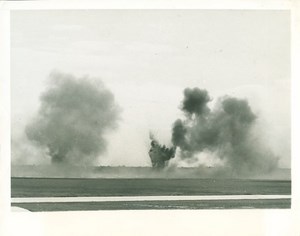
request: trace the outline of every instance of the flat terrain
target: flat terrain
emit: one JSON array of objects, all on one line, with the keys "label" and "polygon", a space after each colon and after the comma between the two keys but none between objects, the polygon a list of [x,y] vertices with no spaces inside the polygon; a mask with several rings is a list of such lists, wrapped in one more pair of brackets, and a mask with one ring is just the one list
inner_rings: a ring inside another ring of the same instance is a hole
[{"label": "flat terrain", "polygon": [[[81,197],[104,196],[191,196],[198,195],[205,196],[228,195],[291,195],[291,181],[250,180],[224,179],[99,179],[33,178],[11,178],[11,194],[13,198],[36,197]],[[111,210],[134,209],[225,209],[236,208],[240,209],[245,208],[290,208],[291,199],[265,199],[249,200],[241,199],[239,200],[184,200],[168,201],[164,200],[160,201],[137,201],[130,202],[126,201],[110,202],[69,202],[63,203],[59,202],[51,203],[12,203],[12,206],[16,206],[28,209],[31,211],[55,211],[78,210]]]},{"label": "flat terrain", "polygon": [[234,179],[73,179],[51,178],[11,178],[11,193],[12,197],[57,197],[80,196],[147,196],[170,195],[221,195],[272,194],[276,195],[280,194],[284,195],[291,194],[291,181],[238,180]]}]

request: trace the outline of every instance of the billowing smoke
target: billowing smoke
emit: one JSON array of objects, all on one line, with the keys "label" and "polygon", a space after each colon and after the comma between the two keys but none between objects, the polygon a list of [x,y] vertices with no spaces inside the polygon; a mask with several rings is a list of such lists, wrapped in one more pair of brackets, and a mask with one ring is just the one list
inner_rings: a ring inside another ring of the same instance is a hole
[{"label": "billowing smoke", "polygon": [[168,162],[170,159],[175,157],[176,147],[173,147],[169,148],[164,145],[160,145],[158,141],[157,141],[152,133],[150,133],[151,147],[149,151],[149,155],[151,160],[152,166],[154,168],[161,169],[167,166]]},{"label": "billowing smoke", "polygon": [[89,165],[94,163],[99,155],[105,151],[107,143],[104,136],[107,130],[116,128],[119,118],[119,107],[116,105],[113,94],[100,82],[93,81],[87,77],[81,78],[76,78],[71,75],[56,73],[51,73],[50,78],[50,82],[48,90],[43,93],[40,98],[40,107],[36,118],[27,126],[25,130],[27,137],[37,145],[47,148],[49,154],[51,158],[52,163],[66,163],[76,165],[80,165],[84,164]]},{"label": "billowing smoke", "polygon": [[257,118],[246,100],[225,96],[217,100],[214,109],[210,110],[207,104],[212,100],[206,90],[202,90],[198,88],[192,89],[188,88],[184,90],[184,98],[180,109],[184,112],[186,118],[184,120],[178,119],[173,123],[172,141],[174,145],[180,148],[180,157],[183,159],[190,159],[195,157],[202,153],[210,153],[220,159],[224,166],[229,168],[235,173],[240,174],[244,173],[263,172],[269,171],[277,166],[277,159],[267,147],[260,141],[259,137],[253,130]]},{"label": "billowing smoke", "polygon": [[205,90],[201,90],[197,88],[192,89],[188,88],[184,90],[184,99],[182,103],[182,110],[188,115],[194,115],[192,114],[199,115],[203,115],[208,114],[210,110],[207,106],[207,104],[211,99],[208,94],[209,93]]}]

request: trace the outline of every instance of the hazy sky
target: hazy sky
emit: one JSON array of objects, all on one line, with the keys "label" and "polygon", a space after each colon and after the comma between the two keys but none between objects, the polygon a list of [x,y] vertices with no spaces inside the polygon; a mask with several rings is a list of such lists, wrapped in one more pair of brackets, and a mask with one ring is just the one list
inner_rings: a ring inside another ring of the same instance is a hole
[{"label": "hazy sky", "polygon": [[[149,143],[149,130],[152,130],[159,140],[166,144],[170,143],[172,123],[183,115],[178,108],[183,97],[182,92],[185,87],[197,87],[207,89],[212,97],[217,98],[225,94],[247,99],[258,117],[258,127],[262,132],[262,137],[274,152],[281,157],[280,166],[290,167],[290,18],[289,11],[203,10],[105,10],[54,11],[12,11],[11,16],[11,65],[12,117],[13,137],[20,147],[27,142],[23,136],[24,127],[36,113],[39,106],[39,96],[47,87],[47,80],[51,71],[57,70],[63,73],[70,73],[78,77],[86,75],[101,79],[114,94],[116,100],[122,108],[122,118],[119,129],[107,135],[109,145],[107,153],[99,158],[99,164],[108,165],[151,165],[148,155]],[[33,154],[20,158],[31,160]],[[21,150],[18,155],[25,155]]]}]

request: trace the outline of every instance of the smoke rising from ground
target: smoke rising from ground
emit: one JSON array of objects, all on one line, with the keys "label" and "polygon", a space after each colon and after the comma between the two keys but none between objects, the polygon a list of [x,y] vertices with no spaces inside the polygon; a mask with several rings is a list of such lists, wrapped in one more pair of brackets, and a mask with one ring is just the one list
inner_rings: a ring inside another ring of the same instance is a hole
[{"label": "smoke rising from ground", "polygon": [[107,143],[104,136],[107,130],[116,128],[119,118],[119,107],[116,105],[113,94],[99,81],[95,82],[88,78],[76,78],[72,75],[57,73],[51,73],[50,78],[50,87],[40,96],[40,107],[37,116],[25,129],[26,134],[29,140],[42,147],[46,147],[51,158],[52,163],[65,163],[79,165],[85,164],[89,165],[94,163],[99,155],[105,151]]},{"label": "smoke rising from ground", "polygon": [[184,98],[180,109],[184,112],[186,118],[184,120],[178,119],[173,123],[172,141],[174,145],[180,148],[180,157],[183,159],[189,159],[197,157],[202,153],[210,153],[215,157],[219,158],[222,163],[227,167],[231,168],[233,172],[238,174],[245,173],[262,172],[269,171],[277,166],[277,159],[273,154],[260,140],[258,135],[254,133],[254,127],[257,117],[252,111],[247,100],[226,96],[218,99],[214,108],[210,111],[208,104],[211,100],[207,91],[196,88],[192,89],[188,88],[184,90]]},{"label": "smoke rising from ground", "polygon": [[149,155],[151,160],[152,166],[154,168],[161,169],[167,166],[168,162],[170,159],[175,157],[176,147],[173,147],[169,148],[164,145],[160,145],[152,133],[150,133],[151,147],[149,151]]}]

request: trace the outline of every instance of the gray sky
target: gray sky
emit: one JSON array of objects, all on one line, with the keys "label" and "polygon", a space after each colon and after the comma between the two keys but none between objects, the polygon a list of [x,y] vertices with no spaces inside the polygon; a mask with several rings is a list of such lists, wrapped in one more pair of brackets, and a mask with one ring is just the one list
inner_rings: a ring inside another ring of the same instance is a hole
[{"label": "gray sky", "polygon": [[123,109],[121,122],[118,130],[108,135],[109,146],[106,154],[99,158],[100,164],[109,165],[151,165],[148,155],[149,141],[148,134],[151,129],[160,141],[170,144],[171,127],[174,120],[183,116],[178,108],[182,97],[182,90],[187,87],[206,88],[214,99],[225,94],[247,99],[258,116],[258,129],[262,130],[262,137],[274,152],[281,157],[280,166],[290,167],[290,18],[288,11],[188,10],[86,10],[76,11],[15,11],[11,13],[11,60],[12,116],[13,138],[23,146],[27,143],[22,136],[24,127],[38,109],[40,93],[45,90],[48,76],[53,69],[79,76],[87,75],[101,79],[114,94],[117,101]]}]

